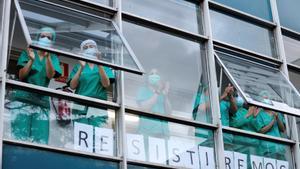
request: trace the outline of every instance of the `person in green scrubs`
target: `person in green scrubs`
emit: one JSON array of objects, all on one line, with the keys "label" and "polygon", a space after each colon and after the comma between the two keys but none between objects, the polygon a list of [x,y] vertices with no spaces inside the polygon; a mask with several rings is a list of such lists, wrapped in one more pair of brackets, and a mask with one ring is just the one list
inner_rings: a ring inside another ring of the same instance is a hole
[{"label": "person in green scrubs", "polygon": [[[79,64],[74,65],[73,69],[70,74],[70,77],[68,82],[71,89],[75,90],[75,93],[81,95],[99,99],[103,100],[107,100],[107,88],[110,86],[114,79],[114,74],[112,70],[108,67],[100,65],[96,65],[92,63],[88,63],[84,61],[79,61]],[[80,106],[76,103],[72,111],[73,117],[73,121],[90,125],[97,127],[101,127],[106,125],[108,117],[107,110],[89,107],[90,106]],[[97,47],[97,43],[93,40],[89,39],[82,42],[80,47],[83,55],[88,58],[95,59],[101,59],[101,54]]]},{"label": "person in green scrubs", "polygon": [[[257,115],[252,121],[253,125],[255,128],[256,132],[262,133],[268,135],[278,137],[282,137],[282,135],[285,131],[285,121],[284,116],[280,113],[275,112],[271,110],[265,109],[260,109]],[[266,141],[261,141],[261,147],[258,151],[260,152],[258,152],[261,156],[273,158],[281,160],[285,160],[285,147],[282,145],[274,142]],[[272,104],[272,101],[268,98],[270,98],[268,92],[261,92],[261,96],[264,103],[267,104]]]},{"label": "person in green scrubs", "polygon": [[[12,137],[18,140],[34,142],[44,144],[48,144],[49,130],[49,112],[50,108],[49,97],[40,95],[41,94],[20,90],[14,90],[12,96],[12,103],[13,105],[11,117],[12,117],[11,123]],[[59,61],[56,55],[51,53],[40,50],[34,50],[29,48],[29,49],[22,51],[21,55],[19,56],[17,64],[18,74],[18,79],[23,82],[44,87],[48,87],[49,83],[52,78],[56,78],[60,76],[62,71],[60,67]],[[56,37],[56,33],[53,29],[48,27],[43,27],[39,32],[36,43],[40,46],[47,47],[51,47],[55,41]]]},{"label": "person in green scrubs", "polygon": [[[147,79],[146,85],[138,89],[136,101],[137,105],[144,111],[164,115],[170,115],[172,110],[168,95],[169,91],[169,83],[163,82],[157,70],[153,68],[149,73]],[[148,142],[148,138],[151,137],[162,138],[167,140],[169,136],[169,129],[168,122],[163,120],[151,118],[144,116],[140,116],[139,124],[137,132],[144,136],[144,144],[146,152],[149,152],[148,147],[149,147]],[[146,153],[146,158],[149,159],[148,153]]]},{"label": "person in green scrubs", "polygon": [[[220,105],[221,121],[223,126],[230,126],[230,118],[238,109],[237,105],[236,104],[236,100],[234,96],[234,87],[230,84],[228,84],[223,93],[220,97]],[[224,148],[227,150],[232,150],[234,145],[233,144],[233,134],[223,133],[224,144]]]},{"label": "person in green scrubs", "polygon": [[[147,112],[155,113],[163,115],[169,115],[171,112],[171,106],[168,95],[169,91],[169,84],[167,83],[163,83],[159,74],[157,70],[156,69],[152,69],[149,74],[148,77],[147,81],[147,85],[142,87],[138,90],[137,97],[136,102],[137,100],[137,105],[143,110]],[[165,136],[169,134],[168,124],[167,122],[162,120],[149,118],[142,116],[140,118],[140,122],[138,130],[141,134],[149,136]]]}]

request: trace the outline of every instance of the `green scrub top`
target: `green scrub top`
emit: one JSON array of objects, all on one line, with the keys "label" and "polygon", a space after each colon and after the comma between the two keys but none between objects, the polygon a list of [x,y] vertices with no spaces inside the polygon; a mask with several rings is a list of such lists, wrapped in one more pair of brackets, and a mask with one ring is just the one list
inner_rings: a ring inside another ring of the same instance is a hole
[{"label": "green scrub top", "polygon": [[[264,147],[259,149],[261,155],[270,154],[283,154],[285,153],[285,149],[284,146],[273,142],[267,141],[261,141],[261,146]],[[262,109],[259,113],[256,118],[253,118],[252,122],[257,132],[258,132],[272,121],[274,117],[270,115]],[[270,130],[266,133],[265,134],[277,137],[281,137],[281,133],[278,126],[277,121]],[[278,116],[281,121],[285,124],[285,120],[283,115],[279,113]]]},{"label": "green scrub top", "polygon": [[[27,77],[22,81],[32,84],[45,87],[48,87],[49,84],[51,79],[50,80],[47,76],[46,69],[46,57],[44,57],[41,61],[36,50],[33,50],[35,55],[35,59],[33,63],[30,71]],[[38,105],[49,108],[49,97],[47,96],[42,96],[39,94],[31,92],[29,92],[21,90],[16,90],[14,96],[15,99],[21,101],[35,105]],[[50,55],[55,72],[54,78],[56,78],[60,76],[62,72],[59,61],[56,55],[51,53],[50,54]],[[29,60],[30,59],[26,51],[23,51],[18,59],[17,65],[17,69],[19,70],[25,66]]]},{"label": "green scrub top", "polygon": [[[254,117],[252,115],[246,118],[245,116],[247,115],[248,111],[247,109],[243,108],[239,108],[237,112],[232,116],[230,123],[231,126],[236,128],[243,129],[243,130],[255,132],[256,131],[252,123],[251,123]],[[249,153],[250,148],[253,147],[251,148],[255,147],[256,148],[259,144],[259,140],[254,138],[247,138],[243,136],[238,136],[237,134],[234,138],[234,143],[238,149],[244,151],[241,153]]]},{"label": "green scrub top", "polygon": [[[230,103],[229,101],[221,100],[220,104],[221,120],[223,126],[229,126],[230,120],[229,121],[230,111],[229,113],[230,109]],[[233,136],[232,134],[224,133],[223,135],[224,143],[231,144],[232,144],[233,140]]]},{"label": "green scrub top", "polygon": [[[104,100],[107,100],[107,93],[106,89],[102,85],[101,81],[101,77],[99,73],[99,69],[97,65],[96,65],[92,68],[87,64],[86,64],[80,76],[78,85],[75,91],[75,93],[80,95],[87,96]],[[109,79],[114,79],[115,77],[113,72],[110,67],[103,66],[105,72]],[[71,72],[69,82],[70,82],[77,72],[80,66],[80,64],[76,64]]]},{"label": "green scrub top", "polygon": [[[139,133],[140,133],[147,136],[154,135],[160,135],[165,136],[169,134],[168,125],[169,124],[165,121],[159,119],[155,119],[142,116],[140,118],[140,123],[138,129]],[[153,106],[151,110],[151,112],[160,114],[164,115],[166,114],[165,107],[165,97],[161,94],[160,96],[159,94],[157,101]],[[147,87],[141,87],[138,92],[137,95],[137,102],[139,103],[148,100],[155,94],[152,90]]]}]

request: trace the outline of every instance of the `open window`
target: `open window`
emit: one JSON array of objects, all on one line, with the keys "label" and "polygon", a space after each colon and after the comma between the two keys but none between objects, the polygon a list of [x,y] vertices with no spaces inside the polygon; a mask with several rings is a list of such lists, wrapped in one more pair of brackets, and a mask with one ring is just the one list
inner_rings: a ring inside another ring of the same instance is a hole
[{"label": "open window", "polygon": [[295,88],[280,70],[248,60],[242,54],[238,54],[226,53],[222,51],[216,51],[215,55],[218,63],[229,79],[230,81],[246,101],[249,104],[255,105],[261,107],[293,115],[300,116],[300,97],[299,93]]},{"label": "open window", "polygon": [[[40,49],[54,53],[70,57],[70,58],[82,60],[110,67],[117,70],[121,70],[137,74],[143,74],[143,69],[127,42],[121,34],[116,25],[112,20],[104,18],[66,7],[42,0],[36,1],[38,0],[15,0],[12,9],[12,18],[11,22],[16,30],[11,32],[19,32],[12,37],[18,37],[18,43],[16,47],[21,49],[26,47],[30,47],[36,49]],[[97,43],[97,47],[101,54],[101,58],[93,58],[85,56],[80,48],[80,44],[86,39],[92,39]],[[41,45],[37,40],[40,33],[40,28],[49,27],[55,30],[56,35],[55,42],[51,46]]]}]

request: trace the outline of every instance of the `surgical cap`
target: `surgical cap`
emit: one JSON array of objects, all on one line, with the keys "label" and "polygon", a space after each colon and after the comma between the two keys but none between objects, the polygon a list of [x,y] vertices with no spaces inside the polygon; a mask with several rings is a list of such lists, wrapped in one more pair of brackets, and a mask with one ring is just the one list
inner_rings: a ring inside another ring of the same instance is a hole
[{"label": "surgical cap", "polygon": [[52,41],[55,41],[56,39],[56,34],[54,29],[49,27],[45,27],[41,28],[39,32],[39,37],[41,33],[51,33],[52,35]]},{"label": "surgical cap", "polygon": [[90,39],[83,41],[80,46],[81,50],[83,50],[83,47],[86,45],[91,44],[97,47],[97,45],[95,41]]}]

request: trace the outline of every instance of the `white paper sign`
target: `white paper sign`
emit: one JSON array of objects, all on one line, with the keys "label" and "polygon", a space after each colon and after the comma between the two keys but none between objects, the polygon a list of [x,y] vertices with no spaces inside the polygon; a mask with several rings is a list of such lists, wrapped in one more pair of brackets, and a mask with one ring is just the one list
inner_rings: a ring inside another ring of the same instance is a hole
[{"label": "white paper sign", "polygon": [[93,126],[80,123],[76,122],[74,124],[74,149],[77,150],[89,152],[93,152]]},{"label": "white paper sign", "polygon": [[225,161],[225,168],[228,169],[235,169],[233,168],[234,166],[234,157],[233,159],[234,155],[233,157],[233,152],[229,151],[224,151]]},{"label": "white paper sign", "polygon": [[263,162],[264,160],[264,169],[276,169],[276,160],[274,159],[268,158],[264,158]]},{"label": "white paper sign", "polygon": [[169,163],[170,165],[182,167],[184,164],[183,165],[182,154],[183,150],[182,149],[180,141],[175,137],[176,138],[170,138],[168,142],[168,155]]},{"label": "white paper sign", "polygon": [[144,137],[142,135],[132,134],[127,134],[127,148],[128,158],[132,159],[137,160],[145,161],[145,154]]},{"label": "white paper sign", "polygon": [[259,156],[251,155],[250,156],[251,168],[254,169],[263,169],[263,158]]},{"label": "white paper sign", "polygon": [[198,147],[195,143],[194,140],[191,140],[187,141],[187,140],[183,142],[184,147],[183,158],[184,167],[189,168],[195,169],[199,169],[200,167],[199,156]]},{"label": "white paper sign", "polygon": [[240,153],[236,152],[234,152],[234,169],[245,169],[249,168],[247,166],[247,155],[245,154]]},{"label": "white paper sign", "polygon": [[287,161],[277,160],[277,164],[275,165],[277,165],[277,169],[289,169],[289,163]]},{"label": "white paper sign", "polygon": [[95,152],[99,154],[106,155],[108,155],[113,156],[114,145],[113,134],[113,130],[111,129],[101,128],[95,127]]},{"label": "white paper sign", "polygon": [[214,153],[214,149],[212,148],[207,147],[199,146],[199,150],[200,162],[201,169],[215,169],[215,164]]},{"label": "white paper sign", "polygon": [[166,141],[163,139],[151,137],[148,138],[149,152],[149,161],[152,162],[157,163],[166,164],[167,159],[166,148]]}]

